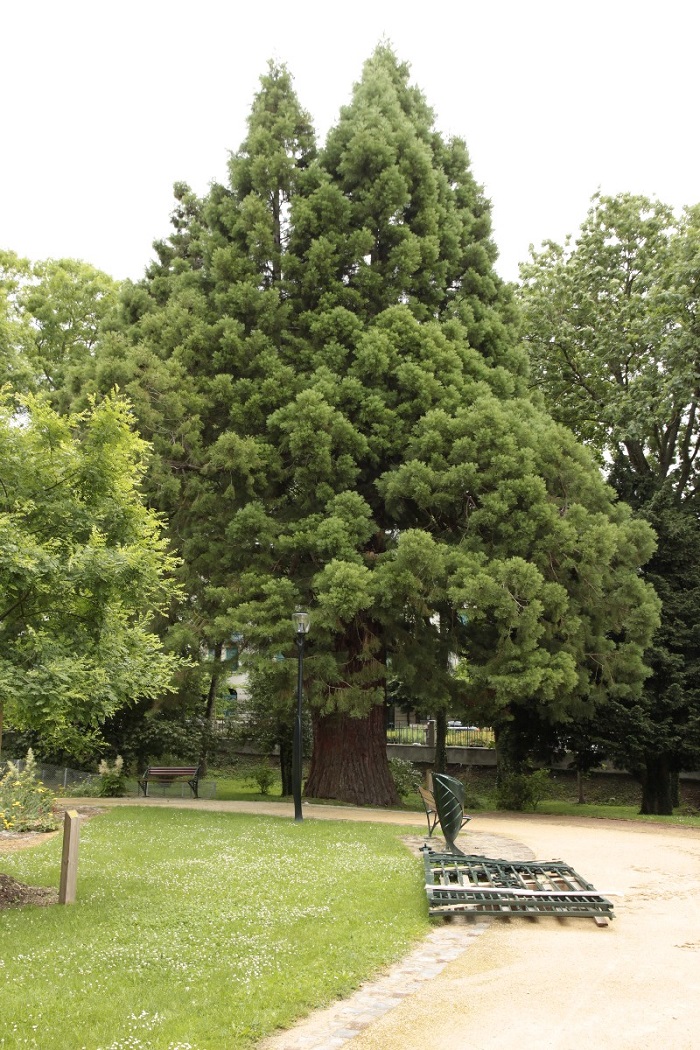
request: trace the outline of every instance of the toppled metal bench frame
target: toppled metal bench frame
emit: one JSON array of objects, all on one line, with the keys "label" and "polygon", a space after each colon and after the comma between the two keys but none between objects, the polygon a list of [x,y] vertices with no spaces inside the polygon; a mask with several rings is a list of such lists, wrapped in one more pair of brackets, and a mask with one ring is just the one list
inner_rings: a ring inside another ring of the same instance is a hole
[{"label": "toppled metal bench frame", "polygon": [[612,904],[567,864],[560,861],[518,861],[496,860],[477,855],[457,856],[452,853],[436,853],[426,846],[422,849],[425,868],[425,883],[430,915],[463,914],[502,917],[551,915],[595,918],[598,925],[606,925],[614,916]]}]

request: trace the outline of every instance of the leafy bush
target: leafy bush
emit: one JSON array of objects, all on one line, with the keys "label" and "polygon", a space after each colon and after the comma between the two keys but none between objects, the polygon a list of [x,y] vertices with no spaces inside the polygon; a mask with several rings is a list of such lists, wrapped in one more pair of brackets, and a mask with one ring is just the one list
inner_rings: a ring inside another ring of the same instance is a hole
[{"label": "leafy bush", "polygon": [[257,783],[259,790],[262,795],[267,795],[276,778],[276,771],[265,762],[261,762],[251,768],[248,780]]},{"label": "leafy bush", "polygon": [[8,760],[7,771],[0,781],[0,828],[5,830],[24,831],[48,831],[57,829],[58,822],[52,811],[54,799],[50,792],[36,777],[36,764],[31,748],[27,753],[23,771],[19,771],[18,765]]},{"label": "leafy bush", "polygon": [[498,810],[525,811],[534,811],[542,800],[549,795],[549,769],[540,769],[531,773],[515,772],[507,772],[499,776],[496,789],[496,802]]},{"label": "leafy bush", "polygon": [[76,797],[84,797],[89,798],[102,797],[100,787],[100,777],[96,775],[91,775],[77,782],[67,784],[65,789],[59,791],[57,796]]},{"label": "leafy bush", "polygon": [[107,760],[102,760],[98,766],[99,780],[97,793],[99,797],[123,797],[126,793],[126,775],[122,757],[118,754],[111,767]]},{"label": "leafy bush", "polygon": [[464,773],[458,777],[464,785],[465,791],[464,809],[467,813],[476,810],[490,808],[492,804],[489,800],[479,789],[479,782],[474,783],[471,773]]},{"label": "leafy bush", "polygon": [[417,791],[422,782],[422,776],[421,772],[414,764],[407,760],[396,758],[390,758],[389,763],[390,771],[399,796],[404,797]]}]

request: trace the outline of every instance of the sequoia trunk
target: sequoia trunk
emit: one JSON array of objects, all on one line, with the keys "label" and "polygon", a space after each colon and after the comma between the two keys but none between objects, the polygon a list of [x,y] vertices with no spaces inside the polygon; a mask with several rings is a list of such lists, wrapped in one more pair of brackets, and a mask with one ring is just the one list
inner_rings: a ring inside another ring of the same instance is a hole
[{"label": "sequoia trunk", "polygon": [[399,799],[388,765],[386,746],[385,710],[383,705],[374,705],[367,716],[358,718],[338,713],[324,716],[314,715],[314,742],[309,775],[304,794],[310,798],[329,798],[357,805],[388,806],[399,805]]}]

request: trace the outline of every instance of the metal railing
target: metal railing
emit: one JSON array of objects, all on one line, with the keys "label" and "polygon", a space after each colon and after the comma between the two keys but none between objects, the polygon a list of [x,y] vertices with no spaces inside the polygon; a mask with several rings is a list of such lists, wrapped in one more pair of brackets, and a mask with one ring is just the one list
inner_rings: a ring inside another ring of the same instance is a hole
[{"label": "metal railing", "polygon": [[[489,728],[479,728],[471,726],[448,726],[446,737],[447,747],[459,746],[466,747],[493,747],[495,742],[493,730]],[[433,736],[429,723],[422,723],[407,726],[391,727],[387,729],[387,744],[410,744],[433,745]]]}]

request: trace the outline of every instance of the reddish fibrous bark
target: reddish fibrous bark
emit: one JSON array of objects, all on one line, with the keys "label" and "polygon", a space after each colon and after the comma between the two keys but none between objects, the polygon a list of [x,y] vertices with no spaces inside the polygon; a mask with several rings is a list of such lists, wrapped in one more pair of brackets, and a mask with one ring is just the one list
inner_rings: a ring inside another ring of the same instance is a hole
[{"label": "reddish fibrous bark", "polygon": [[308,798],[331,798],[353,804],[385,807],[399,804],[399,798],[389,769],[386,751],[385,713],[383,705],[375,705],[365,717],[356,718],[346,714],[314,715],[314,745],[309,774],[304,793]]}]

